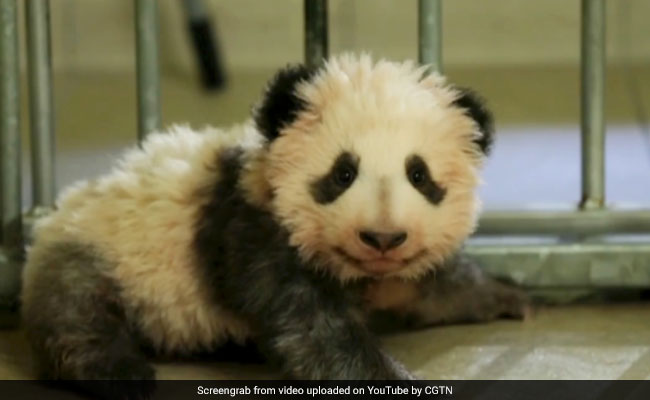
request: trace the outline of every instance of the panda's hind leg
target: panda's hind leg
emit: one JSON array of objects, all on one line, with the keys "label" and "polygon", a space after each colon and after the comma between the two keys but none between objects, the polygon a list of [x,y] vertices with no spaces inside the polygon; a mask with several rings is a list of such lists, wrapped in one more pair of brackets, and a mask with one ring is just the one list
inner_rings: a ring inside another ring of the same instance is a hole
[{"label": "panda's hind leg", "polygon": [[[32,347],[41,378],[67,381],[72,385],[103,398],[143,398],[152,390],[155,373],[140,349],[137,337],[127,321],[118,285],[104,273],[111,264],[90,246],[74,243],[58,243],[47,246],[37,247],[30,256],[28,267],[34,269],[25,273],[22,310],[23,324]],[[138,384],[125,384],[126,379],[142,381]]]}]

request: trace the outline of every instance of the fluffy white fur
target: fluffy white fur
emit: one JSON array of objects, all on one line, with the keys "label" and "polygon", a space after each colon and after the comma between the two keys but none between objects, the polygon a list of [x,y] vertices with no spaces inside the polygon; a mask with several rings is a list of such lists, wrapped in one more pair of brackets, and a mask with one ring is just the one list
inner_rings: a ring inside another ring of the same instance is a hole
[{"label": "fluffy white fur", "polygon": [[52,241],[72,241],[90,244],[115,264],[115,268],[105,272],[122,286],[127,312],[136,313],[142,331],[160,351],[190,352],[218,345],[229,337],[241,341],[248,333],[247,325],[214,303],[192,250],[197,211],[206,202],[204,188],[214,183],[220,172],[215,169],[216,155],[225,148],[240,144],[252,150],[259,147],[260,136],[249,126],[241,126],[228,131],[209,129],[201,133],[179,125],[164,133],[151,134],[143,143],[141,147],[130,150],[110,173],[96,180],[79,182],[62,193],[57,204],[58,211],[39,221],[35,229],[37,246],[30,253],[24,274],[23,302],[30,302],[32,275],[38,273],[31,266],[48,265],[39,260],[47,260],[48,254],[44,251]]}]

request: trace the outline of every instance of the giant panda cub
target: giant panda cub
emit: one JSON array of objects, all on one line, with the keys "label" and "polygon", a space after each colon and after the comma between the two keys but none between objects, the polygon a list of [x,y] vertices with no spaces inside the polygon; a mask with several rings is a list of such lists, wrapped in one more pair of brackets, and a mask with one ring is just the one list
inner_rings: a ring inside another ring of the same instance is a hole
[{"label": "giant panda cub", "polygon": [[492,117],[474,93],[448,84],[444,78],[410,62],[373,61],[369,56],[344,55],[332,58],[318,68],[292,66],[281,70],[269,84],[251,122],[227,130],[211,129],[195,131],[183,126],[149,136],[140,146],[126,153],[109,174],[71,186],[61,195],[56,211],[38,222],[24,273],[22,298],[23,322],[43,377],[51,379],[153,379],[154,373],[144,349],[165,355],[184,355],[214,351],[227,342],[252,342],[287,377],[301,379],[413,379],[410,372],[380,348],[372,330],[375,322],[390,321],[391,326],[418,328],[443,323],[491,320],[500,316],[521,317],[527,308],[524,294],[489,278],[458,252],[477,222],[479,169],[493,139]]}]

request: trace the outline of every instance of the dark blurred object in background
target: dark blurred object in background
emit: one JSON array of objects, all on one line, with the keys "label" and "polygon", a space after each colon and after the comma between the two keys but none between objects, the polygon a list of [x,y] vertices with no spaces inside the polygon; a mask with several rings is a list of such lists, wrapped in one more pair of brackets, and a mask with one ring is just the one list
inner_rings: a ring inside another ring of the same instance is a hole
[{"label": "dark blurred object in background", "polygon": [[214,27],[215,21],[209,18],[202,0],[184,0],[183,5],[187,18],[190,36],[194,49],[200,72],[201,80],[204,88],[208,90],[219,90],[224,88],[226,83],[226,78],[223,66],[223,62]]}]

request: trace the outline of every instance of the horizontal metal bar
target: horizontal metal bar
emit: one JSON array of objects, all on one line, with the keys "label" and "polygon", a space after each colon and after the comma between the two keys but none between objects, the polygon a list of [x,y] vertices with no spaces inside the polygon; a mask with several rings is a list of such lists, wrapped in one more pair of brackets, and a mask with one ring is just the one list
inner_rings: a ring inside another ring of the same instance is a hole
[{"label": "horizontal metal bar", "polygon": [[442,31],[441,0],[418,0],[418,58],[420,63],[431,65],[435,71],[442,72]]},{"label": "horizontal metal bar", "polygon": [[494,276],[507,278],[522,286],[544,288],[614,288],[623,287],[634,288],[650,287],[650,243],[583,243],[520,245],[469,245],[466,250],[469,256],[479,261],[485,271]]},{"label": "horizontal metal bar", "polygon": [[604,154],[605,138],[604,104],[605,98],[605,4],[604,0],[582,0],[581,63],[581,133],[582,141],[581,145],[582,159],[582,191],[581,208],[586,209],[595,209],[604,207],[605,199],[605,158]]},{"label": "horizontal metal bar", "polygon": [[304,0],[305,47],[305,61],[308,66],[315,67],[321,64],[328,55],[328,8],[327,0]]},{"label": "horizontal metal bar", "polygon": [[54,130],[54,116],[52,94],[51,61],[49,0],[30,0],[26,3],[27,19],[27,29],[30,119],[31,144],[32,184],[34,207],[53,208],[55,199],[55,188],[54,155],[55,151]]},{"label": "horizontal metal bar", "polygon": [[147,134],[160,128],[161,122],[160,89],[160,76],[158,54],[158,16],[156,0],[136,0],[136,57],[137,79],[138,117],[138,139],[142,140]]},{"label": "horizontal metal bar", "polygon": [[592,235],[612,233],[650,233],[650,210],[618,211],[602,210],[564,211],[499,211],[485,212],[480,220],[477,232],[481,234],[488,234],[509,235],[524,234],[583,235],[587,234]]}]

